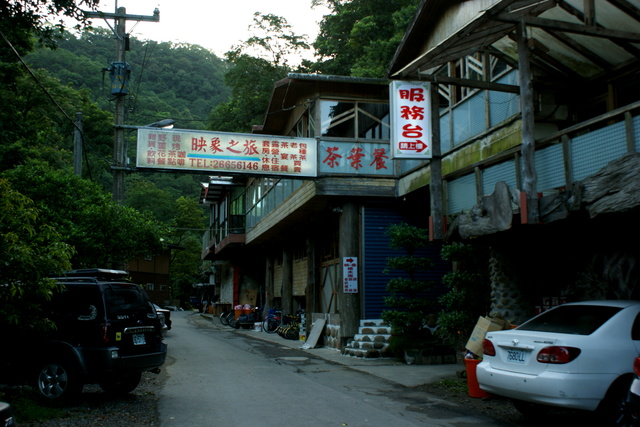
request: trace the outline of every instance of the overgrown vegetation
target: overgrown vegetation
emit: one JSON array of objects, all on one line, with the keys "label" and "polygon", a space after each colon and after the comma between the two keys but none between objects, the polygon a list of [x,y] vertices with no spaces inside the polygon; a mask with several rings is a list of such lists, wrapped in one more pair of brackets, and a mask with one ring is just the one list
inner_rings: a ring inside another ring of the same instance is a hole
[{"label": "overgrown vegetation", "polygon": [[454,243],[443,247],[441,254],[442,259],[449,261],[453,264],[453,270],[443,276],[443,284],[447,286],[448,292],[440,297],[440,301],[444,308],[438,318],[438,335],[459,352],[464,351],[464,347],[479,317],[486,314],[489,306],[490,284],[487,265],[488,258],[482,247],[468,244]]},{"label": "overgrown vegetation", "polygon": [[68,415],[68,411],[63,408],[50,406],[45,406],[39,403],[35,395],[35,392],[31,387],[13,387],[0,391],[0,401],[5,401],[10,403],[15,419],[19,421],[21,426],[30,423],[37,423],[45,421],[64,418]]}]

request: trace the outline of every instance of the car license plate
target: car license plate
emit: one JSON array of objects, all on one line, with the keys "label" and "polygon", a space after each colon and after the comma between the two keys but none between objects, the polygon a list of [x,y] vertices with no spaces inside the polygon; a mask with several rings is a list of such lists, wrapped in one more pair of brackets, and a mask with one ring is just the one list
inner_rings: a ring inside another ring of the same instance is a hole
[{"label": "car license plate", "polygon": [[136,345],[144,345],[146,344],[145,335],[143,334],[134,334],[132,335],[133,339],[133,344]]},{"label": "car license plate", "polygon": [[526,362],[527,354],[525,351],[519,350],[507,350],[507,361],[513,363],[521,364],[525,364]]}]

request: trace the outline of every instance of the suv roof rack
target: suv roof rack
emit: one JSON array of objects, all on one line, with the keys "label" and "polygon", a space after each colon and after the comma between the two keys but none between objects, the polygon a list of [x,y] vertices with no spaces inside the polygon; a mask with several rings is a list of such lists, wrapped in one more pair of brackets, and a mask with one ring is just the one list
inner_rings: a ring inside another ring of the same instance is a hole
[{"label": "suv roof rack", "polygon": [[98,268],[92,268],[90,269],[77,269],[65,272],[65,276],[70,278],[75,277],[83,277],[98,278],[104,280],[124,279],[128,276],[128,272],[123,270],[108,269]]}]

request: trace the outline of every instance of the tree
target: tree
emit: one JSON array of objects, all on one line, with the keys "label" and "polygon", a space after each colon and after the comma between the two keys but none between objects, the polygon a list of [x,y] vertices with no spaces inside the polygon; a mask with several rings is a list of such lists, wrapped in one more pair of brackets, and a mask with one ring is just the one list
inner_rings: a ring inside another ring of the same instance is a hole
[{"label": "tree", "polygon": [[302,51],[310,48],[306,41],[306,36],[295,35],[285,18],[270,14],[263,15],[259,12],[255,12],[251,29],[254,35],[241,44],[233,48],[227,55],[228,59],[232,61],[241,54],[251,52],[254,57],[265,59],[271,64],[277,67],[289,67],[289,61],[297,54]]},{"label": "tree", "polygon": [[274,66],[264,59],[256,58],[249,55],[241,55],[234,58],[234,68],[225,75],[225,84],[231,88],[231,96],[229,101],[218,105],[212,112],[209,118],[209,126],[211,130],[231,132],[250,133],[253,125],[262,124],[264,120],[264,114],[268,107],[270,97],[275,82],[285,77],[287,73],[286,69]]},{"label": "tree", "polygon": [[454,269],[443,277],[443,282],[449,291],[440,297],[440,301],[444,307],[438,318],[439,329],[438,333],[445,341],[449,343],[459,352],[464,351],[464,347],[479,317],[485,315],[489,309],[490,283],[487,266],[488,262],[488,257],[482,247],[459,243],[453,243],[443,247],[441,255],[443,259],[452,262]]},{"label": "tree", "polygon": [[130,207],[120,205],[112,201],[111,195],[94,183],[80,178],[67,169],[58,169],[40,161],[30,161],[4,173],[4,177],[10,180],[14,188],[35,201],[35,205],[40,211],[40,221],[56,229],[64,242],[74,247],[76,251],[71,262],[75,268],[86,267],[109,267],[120,268],[127,261],[139,255],[153,254],[161,249],[167,233],[166,229],[149,214],[139,212]]},{"label": "tree", "polygon": [[[95,10],[100,0],[14,0],[0,2],[0,30],[9,40],[13,40],[19,52],[23,53],[31,49],[32,45],[29,39],[31,33],[36,35],[40,43],[52,47],[56,46],[55,40],[66,28],[63,17],[71,18],[79,23],[74,27],[79,28],[88,25],[88,21],[79,5],[83,5],[89,9]],[[52,16],[59,19],[57,23],[51,23]]]},{"label": "tree", "polygon": [[53,325],[40,310],[39,300],[48,299],[57,291],[57,284],[47,277],[51,274],[59,274],[70,268],[73,248],[65,242],[54,226],[42,222],[40,214],[32,200],[15,190],[7,180],[0,178],[0,276],[2,281],[0,285],[0,330],[28,328],[49,328]]},{"label": "tree", "polygon": [[391,325],[393,337],[390,343],[392,350],[400,353],[409,348],[425,348],[434,344],[434,340],[429,330],[425,328],[430,314],[435,312],[435,301],[427,296],[426,292],[435,285],[431,282],[420,278],[420,273],[433,268],[433,261],[428,258],[416,255],[416,251],[421,248],[427,246],[429,239],[427,231],[421,228],[402,223],[390,225],[387,230],[391,249],[404,250],[404,254],[388,258],[386,273],[398,273],[397,277],[392,278],[386,286],[390,296],[385,297],[385,304],[391,309],[382,311],[382,318]]},{"label": "tree", "polygon": [[21,72],[14,80],[13,84],[0,86],[0,114],[4,118],[0,123],[0,133],[3,143],[0,147],[0,171],[10,169],[31,159],[39,159],[57,167],[65,167],[71,164],[72,157],[75,112],[83,112],[83,143],[85,155],[84,173],[87,178],[98,178],[108,172],[106,159],[110,158],[112,150],[112,113],[99,109],[95,103],[90,100],[86,91],[78,91],[62,84],[43,70],[36,70],[33,75]]},{"label": "tree", "polygon": [[326,4],[334,13],[325,16],[320,25],[320,33],[313,44],[319,57],[317,62],[309,65],[313,71],[326,74],[362,77],[385,77],[386,71],[401,40],[415,14],[419,0],[313,0],[313,5]]},{"label": "tree", "polygon": [[125,195],[124,204],[141,212],[147,212],[158,221],[169,224],[175,214],[175,200],[168,191],[163,188],[159,188],[155,183],[145,179],[141,175],[137,174],[128,179]]},{"label": "tree", "polygon": [[309,48],[303,36],[297,36],[292,33],[286,19],[273,15],[261,15],[258,11],[254,17],[251,29],[258,33],[226,53],[226,59],[234,65],[225,75],[225,84],[232,89],[230,100],[217,106],[209,117],[211,130],[250,133],[253,125],[262,123],[275,82],[285,78],[288,73],[292,71],[288,64],[289,58],[301,50]]},{"label": "tree", "polygon": [[203,210],[195,200],[180,196],[176,201],[176,212],[173,222],[171,237],[171,242],[181,248],[173,252],[171,263],[171,277],[172,295],[176,298],[186,302],[191,294],[193,283],[201,282],[203,278],[201,272],[202,261],[200,255],[202,248],[202,234],[205,227],[206,217]]}]

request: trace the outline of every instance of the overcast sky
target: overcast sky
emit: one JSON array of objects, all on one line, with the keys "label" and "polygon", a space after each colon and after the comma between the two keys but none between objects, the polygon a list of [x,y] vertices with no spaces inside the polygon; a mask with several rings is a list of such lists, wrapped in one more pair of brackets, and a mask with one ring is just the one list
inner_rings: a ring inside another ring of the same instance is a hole
[{"label": "overcast sky", "polygon": [[[318,24],[324,15],[328,13],[327,8],[311,8],[311,0],[116,0],[101,0],[99,10],[103,12],[112,13],[119,7],[124,7],[127,14],[145,15],[152,16],[155,8],[160,9],[160,22],[139,22],[127,21],[125,30],[137,39],[176,42],[183,42],[200,45],[212,51],[221,58],[232,46],[244,41],[251,36],[248,30],[253,21],[253,13],[258,12],[284,17],[296,35],[307,35],[309,44],[314,41],[318,31]],[[95,26],[106,26],[105,22],[95,18],[93,22]]]}]

